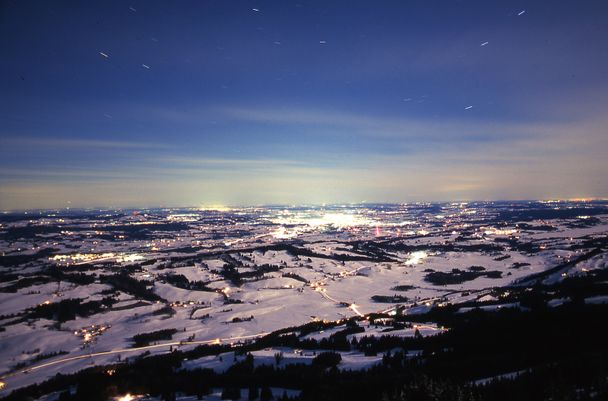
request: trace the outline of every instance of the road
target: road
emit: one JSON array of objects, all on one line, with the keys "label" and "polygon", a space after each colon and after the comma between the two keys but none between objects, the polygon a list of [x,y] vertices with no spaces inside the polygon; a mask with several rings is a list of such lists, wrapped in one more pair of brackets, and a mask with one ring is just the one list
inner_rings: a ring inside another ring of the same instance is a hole
[{"label": "road", "polygon": [[[344,304],[348,304],[350,309],[357,315],[363,318],[365,315],[359,311],[358,306],[354,303],[347,302],[338,300],[329,295],[326,288],[322,288],[327,282],[330,279],[326,278],[317,281],[310,284],[311,288],[320,293],[321,296],[335,303]],[[356,274],[360,270],[365,268],[368,266],[361,266],[355,269],[347,271],[343,271],[340,273],[340,277],[344,277]]]},{"label": "road", "polygon": [[64,358],[51,361],[30,367],[1,376],[0,375],[0,380],[3,381],[8,378],[46,368],[56,365],[79,360],[86,359],[115,354],[119,354],[135,352],[167,347],[177,347],[193,345],[197,345],[220,344],[225,342],[232,343],[236,341],[247,340],[261,337],[270,333],[268,332],[251,335],[226,338],[222,339],[218,338],[211,340],[189,341],[181,341],[169,342],[139,347],[118,349],[114,350],[104,351]]},{"label": "road", "polygon": [[[126,348],[104,351],[58,359],[33,366],[1,376],[0,377],[0,383],[5,384],[4,380],[18,375],[27,373],[57,365],[63,364],[74,361],[86,359],[91,359],[102,356],[117,354],[130,353],[168,347],[178,347],[194,345],[202,345],[227,343],[232,343],[236,341],[246,340],[258,338],[268,334],[268,332],[251,335],[226,338],[218,338],[210,340],[188,341],[177,341],[132,348]],[[322,288],[328,280],[327,277],[316,282],[311,283],[310,287],[327,299],[333,302],[338,303],[349,304],[349,308],[357,315],[361,317],[365,316],[358,308],[357,304],[337,300],[327,293],[326,288]],[[387,309],[380,311],[380,313],[388,313],[395,310],[399,306],[407,308],[413,307],[415,303],[410,304],[394,305]],[[445,295],[419,300],[418,299],[417,304],[422,304],[426,302],[432,302],[444,298]],[[359,267],[349,271],[342,272],[342,277],[355,274],[365,267]],[[416,328],[432,328],[431,326],[417,325]],[[479,292],[488,291],[487,288],[471,292]]]}]

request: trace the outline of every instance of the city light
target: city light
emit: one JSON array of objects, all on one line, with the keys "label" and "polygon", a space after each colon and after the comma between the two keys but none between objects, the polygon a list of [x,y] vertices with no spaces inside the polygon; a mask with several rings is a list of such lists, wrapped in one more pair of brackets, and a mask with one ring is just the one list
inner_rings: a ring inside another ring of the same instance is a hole
[{"label": "city light", "polygon": [[412,252],[409,256],[409,258],[405,261],[405,265],[412,266],[418,264],[423,260],[428,257],[428,254],[424,251],[415,251],[417,252]]}]

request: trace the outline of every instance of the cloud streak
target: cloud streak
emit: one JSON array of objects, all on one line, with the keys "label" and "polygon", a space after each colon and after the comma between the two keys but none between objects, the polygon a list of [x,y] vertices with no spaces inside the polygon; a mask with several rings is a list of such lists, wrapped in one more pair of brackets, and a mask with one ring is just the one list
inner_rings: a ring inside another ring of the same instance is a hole
[{"label": "cloud streak", "polygon": [[19,136],[7,136],[0,139],[0,143],[6,146],[19,147],[29,147],[33,146],[38,147],[67,148],[92,148],[113,149],[136,150],[141,149],[145,150],[152,149],[170,149],[175,147],[173,145],[161,143],[153,143],[142,141],[116,141],[100,139],[50,138],[25,137]]}]

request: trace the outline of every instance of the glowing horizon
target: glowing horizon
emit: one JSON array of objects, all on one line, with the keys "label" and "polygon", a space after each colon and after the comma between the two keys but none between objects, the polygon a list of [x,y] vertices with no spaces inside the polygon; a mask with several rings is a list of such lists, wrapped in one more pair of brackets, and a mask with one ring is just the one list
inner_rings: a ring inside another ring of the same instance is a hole
[{"label": "glowing horizon", "polygon": [[524,8],[478,0],[435,6],[423,3],[345,4],[312,0],[303,5],[271,1],[253,11],[250,2],[187,2],[183,4],[149,1],[132,10],[122,2],[68,4],[16,2],[8,4],[0,15],[3,61],[0,138],[0,210],[102,207],[148,207],[213,205],[220,210],[231,205],[381,203],[422,201],[608,198],[607,117],[603,106],[608,103],[608,53],[608,26],[604,20],[606,5],[597,1],[579,7],[542,0]]}]

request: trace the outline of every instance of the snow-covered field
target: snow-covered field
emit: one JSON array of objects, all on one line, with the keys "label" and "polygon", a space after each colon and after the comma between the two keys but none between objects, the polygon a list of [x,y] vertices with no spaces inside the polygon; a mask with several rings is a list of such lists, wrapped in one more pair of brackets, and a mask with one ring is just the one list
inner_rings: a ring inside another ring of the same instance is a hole
[{"label": "snow-covered field", "polygon": [[[220,211],[180,210],[37,212],[4,215],[0,222],[0,375],[8,390],[34,383],[60,373],[75,372],[93,364],[110,364],[145,352],[164,353],[175,347],[190,349],[198,344],[242,342],[279,329],[318,320],[331,321],[404,307],[405,313],[421,312],[435,305],[475,300],[495,300],[490,291],[563,264],[564,268],[542,279],[547,283],[606,267],[608,257],[602,253],[577,263],[570,263],[594,248],[594,241],[605,240],[608,229],[608,210],[604,204],[564,203],[548,206],[541,204],[427,204],[309,208],[246,208]],[[310,363],[314,354],[291,349],[268,349],[254,352],[255,364],[274,364],[276,352],[283,352],[283,363]],[[203,367],[221,371],[227,369],[236,358],[228,353],[186,362],[185,369]],[[340,368],[361,370],[378,362],[378,358],[345,351]],[[133,335],[174,329],[172,336],[134,350]],[[424,337],[443,330],[430,324],[390,331],[389,335],[412,336],[417,329]],[[383,335],[383,328],[363,323],[366,332],[348,336]],[[64,301],[76,299],[82,308],[64,315]],[[543,210],[542,218],[527,217],[518,209]],[[320,340],[340,327],[308,335]],[[606,303],[606,297],[591,297],[586,303]],[[546,218],[552,210],[566,211],[555,218]],[[569,301],[555,298],[550,307]],[[515,303],[486,308],[519,307]]]}]

